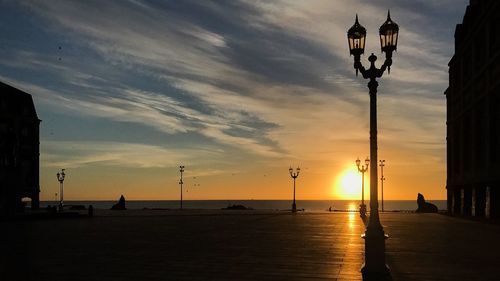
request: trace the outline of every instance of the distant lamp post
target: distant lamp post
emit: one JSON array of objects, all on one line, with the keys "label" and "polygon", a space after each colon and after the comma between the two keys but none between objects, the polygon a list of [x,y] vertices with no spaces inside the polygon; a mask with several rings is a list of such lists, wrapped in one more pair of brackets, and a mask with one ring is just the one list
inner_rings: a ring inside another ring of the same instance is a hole
[{"label": "distant lamp post", "polygon": [[183,208],[183,174],[185,166],[181,165],[182,166],[179,166],[180,175],[180,179],[179,183],[180,187],[180,207],[181,211]]},{"label": "distant lamp post", "polygon": [[359,172],[361,172],[362,176],[362,193],[361,191],[362,196],[362,200],[360,206],[360,214],[362,217],[366,216],[366,206],[364,202],[364,173],[368,171],[368,169],[370,161],[367,157],[365,160],[365,165],[361,165],[361,161],[358,156],[358,160],[357,158],[356,163]]},{"label": "distant lamp post", "polygon": [[385,160],[381,160],[379,161],[379,165],[381,168],[381,179],[380,177],[381,183],[381,196],[382,212],[384,212],[384,182],[386,178],[385,179],[383,171],[385,164]]},{"label": "distant lamp post", "polygon": [[60,185],[59,202],[59,208],[61,212],[63,209],[63,201],[64,199],[63,194],[65,175],[65,169],[62,169],[60,173],[59,171],[56,175]]},{"label": "distant lamp post", "polygon": [[296,189],[296,179],[299,175],[300,171],[300,167],[297,167],[296,171],[294,172],[293,168],[291,166],[289,169],[290,176],[293,178],[293,184],[294,182],[293,189],[293,195],[292,212],[296,213],[294,212],[298,211],[296,209],[295,191]]},{"label": "distant lamp post", "polygon": [[[368,85],[370,100],[370,158],[373,163],[378,163],[377,146],[377,106],[376,99],[378,83],[376,79],[381,77],[387,68],[389,73],[392,62],[392,54],[397,48],[397,44],[399,31],[399,27],[390,17],[390,13],[388,13],[387,19],[379,29],[379,33],[381,46],[381,50],[385,53],[386,57],[384,62],[380,69],[375,67],[376,56],[372,53],[368,59],[371,64],[369,69],[365,69],[361,63],[360,56],[364,53],[366,34],[366,29],[359,24],[357,14],[354,25],[348,30],[347,34],[350,54],[354,56],[354,67],[356,71],[356,76],[359,70],[365,79],[369,79]],[[370,218],[364,235],[365,241],[365,263],[362,269],[363,279],[368,280],[384,280],[390,278],[390,272],[385,263],[385,234],[379,218],[378,207],[378,191],[377,187],[378,179],[377,173],[378,169],[377,165],[371,165],[370,176]]]}]

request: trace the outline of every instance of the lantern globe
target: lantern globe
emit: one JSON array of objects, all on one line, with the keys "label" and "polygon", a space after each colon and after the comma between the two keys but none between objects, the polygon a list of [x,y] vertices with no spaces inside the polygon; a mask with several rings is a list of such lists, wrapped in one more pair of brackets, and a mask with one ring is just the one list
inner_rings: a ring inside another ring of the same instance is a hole
[{"label": "lantern globe", "polygon": [[399,26],[393,21],[392,20],[390,16],[390,11],[388,11],[388,14],[387,19],[382,25],[379,30],[380,39],[381,47],[382,52],[391,53],[397,49],[398,36],[399,32]]},{"label": "lantern globe", "polygon": [[350,53],[351,55],[358,56],[364,53],[366,37],[366,30],[363,26],[359,24],[358,18],[357,14],[356,17],[354,25],[348,30],[347,34]]}]

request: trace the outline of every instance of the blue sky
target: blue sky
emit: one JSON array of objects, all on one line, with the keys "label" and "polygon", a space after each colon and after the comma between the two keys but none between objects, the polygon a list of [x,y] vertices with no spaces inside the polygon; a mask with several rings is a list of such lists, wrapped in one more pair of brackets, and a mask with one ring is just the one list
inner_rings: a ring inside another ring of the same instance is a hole
[{"label": "blue sky", "polygon": [[366,54],[373,52],[382,59],[377,33],[390,8],[393,20],[400,25],[399,43],[390,75],[385,74],[379,85],[379,157],[387,159],[387,174],[392,169],[394,199],[413,199],[418,191],[425,191],[430,198],[445,198],[445,99],[443,93],[447,86],[447,64],[453,53],[453,37],[455,25],[461,22],[468,0],[415,1],[139,1],[5,1],[1,2],[0,80],[33,94],[41,124],[41,177],[42,198],[51,199],[57,190],[55,174],[59,168],[68,168],[68,198],[113,198],[124,192],[137,199],[177,199],[177,165],[184,163],[192,180],[191,198],[288,198],[289,177],[286,172],[289,165],[303,166],[303,198],[319,199],[334,196],[334,180],[346,170],[356,157],[368,155],[368,100],[366,81],[355,75],[347,48],[346,31],[353,23],[356,12],[368,32]]}]

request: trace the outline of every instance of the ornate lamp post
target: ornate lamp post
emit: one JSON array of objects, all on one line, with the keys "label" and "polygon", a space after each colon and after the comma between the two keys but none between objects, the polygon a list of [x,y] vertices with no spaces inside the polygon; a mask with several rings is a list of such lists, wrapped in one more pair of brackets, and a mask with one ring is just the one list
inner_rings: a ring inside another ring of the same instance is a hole
[{"label": "ornate lamp post", "polygon": [[385,164],[385,160],[381,160],[379,161],[379,165],[381,168],[381,196],[382,212],[384,212],[384,186],[383,184],[386,178],[384,176],[383,171]]},{"label": "ornate lamp post", "polygon": [[362,200],[360,206],[360,215],[363,217],[367,216],[366,215],[366,206],[364,202],[364,173],[368,171],[368,168],[370,160],[367,157],[365,160],[365,165],[361,165],[361,167],[360,168],[361,161],[358,156],[358,160],[357,158],[356,163],[358,169],[359,170],[357,171],[362,173]]},{"label": "ornate lamp post", "polygon": [[[372,53],[368,59],[371,64],[369,69],[365,69],[361,62],[360,57],[364,52],[366,33],[366,29],[360,25],[357,16],[354,24],[347,32],[350,54],[354,56],[354,66],[356,73],[361,72],[364,79],[369,79],[368,85],[370,100],[370,158],[373,163],[378,163],[377,148],[377,108],[376,104],[378,82],[375,80],[381,77],[387,68],[389,73],[392,63],[392,53],[396,50],[398,38],[399,29],[398,25],[391,20],[389,12],[387,18],[379,30],[381,49],[387,55],[384,62],[380,69],[375,67],[376,56]],[[370,176],[370,218],[364,235],[365,241],[365,263],[362,269],[363,278],[366,280],[382,280],[390,278],[390,274],[389,269],[385,263],[385,234],[379,219],[378,206],[378,194],[377,185],[378,179],[377,175],[378,169],[376,165],[371,165]]]},{"label": "ornate lamp post", "polygon": [[293,168],[290,167],[289,170],[290,175],[293,179],[294,186],[293,191],[293,195],[292,212],[296,213],[296,204],[295,195],[296,183],[296,179],[299,175],[300,171],[300,167],[297,167],[296,172],[294,172]]},{"label": "ornate lamp post", "polygon": [[183,207],[183,174],[185,166],[181,165],[180,167],[179,165],[180,171],[180,182],[179,180],[180,188],[180,208],[182,211]]},{"label": "ornate lamp post", "polygon": [[63,185],[65,177],[65,169],[62,169],[60,173],[59,171],[56,175],[60,185],[60,189],[59,206],[60,211],[64,210],[63,209]]}]

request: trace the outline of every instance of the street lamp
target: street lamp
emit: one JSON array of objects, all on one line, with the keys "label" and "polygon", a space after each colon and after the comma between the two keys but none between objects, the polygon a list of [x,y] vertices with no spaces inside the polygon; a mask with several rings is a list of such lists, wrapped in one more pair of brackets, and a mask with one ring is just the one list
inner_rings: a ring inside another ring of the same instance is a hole
[{"label": "street lamp", "polygon": [[180,182],[179,180],[180,188],[180,208],[182,211],[183,207],[183,174],[185,166],[181,165],[180,167],[179,165],[180,177]]},{"label": "street lamp", "polygon": [[297,167],[296,171],[295,173],[292,167],[290,167],[289,170],[290,175],[293,179],[294,187],[293,191],[293,195],[292,212],[294,212],[295,214],[296,210],[295,191],[296,183],[296,179],[299,175],[300,171],[300,167]]},{"label": "street lamp", "polygon": [[[364,52],[366,33],[366,29],[359,24],[358,18],[356,14],[355,24],[348,30],[347,34],[350,54],[354,56],[354,66],[356,73],[361,72],[364,79],[369,79],[368,85],[370,100],[370,158],[373,163],[378,163],[377,148],[377,104],[376,99],[378,83],[376,79],[381,77],[387,68],[389,72],[392,64],[392,53],[397,49],[397,45],[399,29],[398,25],[391,20],[389,12],[387,19],[380,28],[379,32],[381,47],[381,51],[385,53],[386,57],[384,62],[380,69],[375,67],[376,56],[372,53],[368,59],[371,64],[369,69],[365,69],[361,62],[360,57]],[[377,173],[378,167],[375,165],[371,165],[370,176],[370,218],[364,235],[365,241],[365,263],[362,269],[363,278],[366,280],[382,280],[390,278],[390,273],[389,269],[385,263],[385,234],[379,218],[378,207],[378,191],[377,187],[378,179]]]},{"label": "street lamp", "polygon": [[65,177],[65,169],[61,169],[61,172],[58,172],[56,175],[60,185],[60,195],[59,200],[60,198],[59,207],[60,211],[64,210],[63,209],[63,185]]},{"label": "street lamp", "polygon": [[364,202],[364,174],[368,169],[369,163],[370,161],[367,157],[365,160],[365,165],[361,165],[361,167],[360,168],[361,161],[358,156],[358,160],[357,158],[356,163],[358,169],[359,170],[357,171],[362,173],[362,200],[360,206],[360,213],[361,217],[365,217],[366,215],[366,206]]},{"label": "street lamp", "polygon": [[379,163],[380,163],[379,165],[381,168],[381,196],[382,212],[384,212],[384,186],[383,184],[386,178],[384,176],[383,171],[385,164],[385,160],[380,160]]}]

